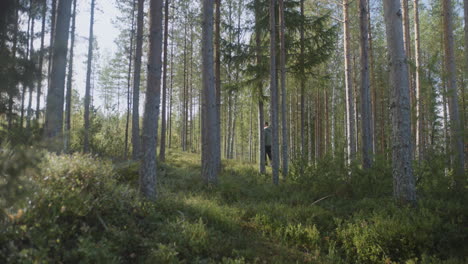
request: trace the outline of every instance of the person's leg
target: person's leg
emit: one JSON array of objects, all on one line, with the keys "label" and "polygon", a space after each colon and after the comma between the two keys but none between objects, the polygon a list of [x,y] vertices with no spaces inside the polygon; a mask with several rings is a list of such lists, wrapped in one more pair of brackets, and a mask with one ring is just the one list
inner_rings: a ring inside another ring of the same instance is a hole
[{"label": "person's leg", "polygon": [[268,146],[265,146],[264,148],[265,152],[264,150],[265,154],[264,152],[265,167],[266,166],[268,165],[268,161],[267,157],[268,153]]},{"label": "person's leg", "polygon": [[271,164],[272,160],[271,146],[266,146],[266,156],[267,154]]}]

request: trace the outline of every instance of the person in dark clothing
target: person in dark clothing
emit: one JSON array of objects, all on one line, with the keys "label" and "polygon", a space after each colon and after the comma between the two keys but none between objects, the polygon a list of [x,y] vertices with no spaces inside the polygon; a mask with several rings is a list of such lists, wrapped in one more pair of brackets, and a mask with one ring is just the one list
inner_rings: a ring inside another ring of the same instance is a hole
[{"label": "person in dark clothing", "polygon": [[272,161],[271,147],[272,143],[272,134],[271,129],[268,122],[265,122],[264,130],[265,152],[265,165],[269,165],[268,164],[267,156],[269,159],[271,163]]}]

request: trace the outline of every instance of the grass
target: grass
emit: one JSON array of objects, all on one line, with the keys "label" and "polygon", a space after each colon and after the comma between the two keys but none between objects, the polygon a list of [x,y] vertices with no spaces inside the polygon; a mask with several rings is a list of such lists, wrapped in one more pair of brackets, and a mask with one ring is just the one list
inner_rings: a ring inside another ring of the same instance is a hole
[{"label": "grass", "polygon": [[[260,175],[253,164],[243,164],[233,161],[225,161],[217,186],[204,185],[200,170],[198,155],[171,151],[164,164],[159,164],[157,181],[158,201],[150,203],[138,195],[138,164],[130,162],[115,164],[85,155],[61,156],[50,155],[41,164],[32,182],[36,187],[21,206],[21,215],[12,211],[0,221],[3,227],[0,232],[0,262],[5,263],[254,263],[467,263],[467,210],[462,201],[454,199],[422,199],[418,208],[397,208],[389,195],[357,195],[368,192],[358,189],[367,188],[362,182],[355,186],[339,180],[341,173],[332,166],[306,172],[307,178],[283,180],[279,186],[272,185],[271,174]],[[375,185],[376,179],[373,175],[371,183]]]}]

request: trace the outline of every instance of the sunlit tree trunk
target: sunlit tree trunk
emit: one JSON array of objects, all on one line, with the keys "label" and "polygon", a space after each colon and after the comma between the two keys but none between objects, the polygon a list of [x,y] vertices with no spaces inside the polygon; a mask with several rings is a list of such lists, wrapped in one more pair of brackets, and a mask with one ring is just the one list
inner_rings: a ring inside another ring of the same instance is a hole
[{"label": "sunlit tree trunk", "polygon": [[392,139],[392,157],[393,179],[393,190],[395,199],[400,202],[415,204],[416,200],[415,180],[413,175],[412,164],[412,152],[410,112],[410,100],[407,59],[405,53],[403,39],[402,24],[402,20],[399,0],[384,0],[384,17],[386,26],[388,50],[389,54],[391,97]]},{"label": "sunlit tree trunk", "polygon": [[[51,20],[50,39],[50,47],[54,47],[54,42],[55,30],[57,14],[57,0],[52,0],[51,15]],[[53,48],[50,48],[50,50],[48,56],[48,70],[47,74],[48,78],[48,89],[50,89],[51,81],[52,60],[53,58]]]},{"label": "sunlit tree trunk", "polygon": [[70,37],[71,39],[69,58],[67,80],[66,94],[65,123],[65,133],[64,142],[65,152],[69,152],[71,125],[71,111],[72,93],[73,71],[74,47],[75,38],[76,20],[76,8],[77,0],[73,0],[73,6],[72,21]]},{"label": "sunlit tree trunk", "polygon": [[167,74],[168,52],[168,35],[169,29],[168,31],[169,19],[169,0],[166,0],[164,8],[164,34],[163,51],[164,55],[163,60],[163,71],[162,98],[161,129],[161,138],[159,158],[161,161],[165,161],[166,143],[166,108],[167,86]]},{"label": "sunlit tree trunk", "polygon": [[39,70],[38,78],[37,83],[37,87],[36,108],[36,122],[39,122],[40,114],[40,106],[42,89],[43,71],[42,73],[43,67],[44,51],[45,29],[46,21],[47,5],[47,1],[43,1],[42,12],[41,36],[39,62],[38,66]]},{"label": "sunlit tree trunk", "polygon": [[71,12],[71,0],[60,0],[58,6],[57,11],[57,24],[56,31],[54,35],[53,55],[49,90],[47,95],[46,114],[44,132],[45,139],[56,141],[49,145],[49,149],[59,152],[63,145],[62,138],[63,116],[64,93],[67,52],[67,48],[69,32]]},{"label": "sunlit tree trunk", "polygon": [[284,3],[284,0],[279,0],[279,9],[280,31],[280,61],[281,93],[281,97],[282,129],[282,173],[284,177],[288,174],[288,132],[286,116],[286,97],[286,63],[285,30]]},{"label": "sunlit tree trunk", "polygon": [[89,139],[90,117],[90,107],[91,93],[90,95],[91,89],[91,79],[93,52],[93,40],[94,36],[93,32],[94,26],[94,18],[95,0],[91,0],[91,7],[90,24],[88,44],[88,54],[86,83],[84,103],[84,144],[83,149],[85,153],[89,152]]},{"label": "sunlit tree trunk", "polygon": [[[12,53],[12,57],[14,58],[12,66],[12,70],[14,70],[16,66],[16,59],[18,40],[18,22],[19,14],[18,16],[19,9],[17,5],[18,4],[16,1],[14,27],[13,40]],[[11,82],[9,89],[8,100],[8,130],[9,132],[12,128],[13,120],[13,112],[14,98],[15,82]]]},{"label": "sunlit tree trunk", "polygon": [[[221,0],[215,0],[216,11],[215,20],[215,38],[214,42],[215,48],[215,78],[216,100],[216,120],[218,124],[217,127],[221,128],[221,79],[221,69],[220,36],[221,12],[220,8],[221,6]],[[218,172],[221,167],[221,143],[216,149],[217,154],[215,155],[220,159],[216,161],[218,168]],[[217,141],[221,142],[221,129],[218,129],[217,133],[215,136]]]},{"label": "sunlit tree trunk", "polygon": [[414,0],[414,18],[415,52],[415,67],[416,65],[415,73],[415,78],[416,110],[416,152],[419,160],[422,160],[424,151],[422,129],[423,131],[423,120],[422,116],[423,112],[423,104],[421,95],[420,78],[420,43],[419,20],[419,0]]},{"label": "sunlit tree trunk", "polygon": [[[305,94],[305,84],[306,80],[305,75],[305,67],[304,63],[305,49],[304,26],[305,25],[301,24],[300,29],[300,63],[301,65],[300,72],[301,70],[300,89],[301,121],[301,129],[300,127],[301,135],[301,154],[304,159],[307,160],[308,152],[307,150],[305,137],[306,131],[306,125],[305,121],[306,117]],[[300,0],[300,7],[301,19],[305,20],[304,19],[304,0]]]},{"label": "sunlit tree trunk", "polygon": [[140,172],[140,190],[144,196],[151,200],[155,200],[157,195],[156,188],[157,167],[156,158],[156,152],[159,109],[160,103],[161,91],[162,43],[163,32],[162,34],[163,5],[162,0],[151,0],[149,13],[150,21],[149,38],[148,69],[146,97],[142,134],[142,154]]},{"label": "sunlit tree trunk", "polygon": [[213,47],[213,14],[214,0],[202,0],[202,81],[203,85],[202,110],[202,174],[207,183],[217,183],[217,178],[218,168],[216,163],[220,157],[216,157],[219,153],[215,150],[219,147],[220,141],[216,138],[213,139],[210,135],[216,135],[219,125],[216,119],[216,98]]},{"label": "sunlit tree trunk", "polygon": [[272,140],[272,178],[275,185],[279,185],[279,158],[278,117],[278,94],[276,72],[277,68],[276,61],[276,20],[275,16],[276,4],[276,0],[270,0],[269,9],[270,21],[270,89],[270,114],[271,118]]},{"label": "sunlit tree trunk", "polygon": [[374,65],[375,65],[373,53],[373,49],[372,26],[371,19],[370,12],[371,14],[370,5],[370,0],[367,0],[367,22],[368,28],[369,50],[369,65],[370,81],[370,85],[372,93],[371,102],[372,100],[372,126],[371,124],[372,129],[373,153],[377,153],[377,130],[378,132],[377,125],[377,86],[375,78]]},{"label": "sunlit tree trunk", "polygon": [[134,48],[133,44],[135,31],[134,29],[135,15],[135,4],[136,4],[135,0],[132,3],[132,9],[131,28],[130,37],[129,56],[127,78],[127,102],[126,121],[125,132],[124,153],[124,157],[125,161],[127,159],[128,151],[128,141],[129,125],[130,120],[131,98],[131,85],[132,87],[131,80],[132,69],[133,55]]},{"label": "sunlit tree trunk", "polygon": [[369,50],[368,27],[367,18],[367,5],[366,0],[359,0],[360,39],[361,65],[361,113],[362,119],[361,123],[362,127],[362,136],[363,168],[369,168],[372,166],[373,146],[373,133],[371,123],[372,116],[371,107],[370,87],[369,64],[369,60],[368,56]]},{"label": "sunlit tree trunk", "polygon": [[[256,89],[258,101],[258,137],[259,159],[259,171],[261,174],[265,174],[265,148],[264,125],[265,118],[264,115],[264,99],[262,83],[261,81],[258,81]],[[260,15],[261,17],[260,8],[260,0],[255,0],[255,25],[256,59],[256,63],[257,67],[261,67],[262,59],[261,41],[260,30]]]},{"label": "sunlit tree trunk", "polygon": [[141,59],[142,55],[143,35],[144,8],[144,0],[137,0],[137,22],[136,45],[134,67],[133,85],[132,120],[132,156],[133,160],[138,160],[140,157],[140,128],[139,124],[140,120],[139,115],[139,106],[141,71]]},{"label": "sunlit tree trunk", "polygon": [[348,164],[354,161],[355,157],[356,148],[355,141],[355,119],[354,100],[352,82],[353,84],[352,77],[351,54],[350,46],[349,5],[348,0],[343,0],[343,15],[344,21],[343,28],[344,32],[343,36],[344,40],[344,47],[345,69],[346,110],[347,148],[348,160]]},{"label": "sunlit tree trunk", "polygon": [[[34,64],[35,64],[34,59],[35,61],[34,50],[34,42],[35,36],[34,32],[35,24],[35,14],[33,1],[30,1],[30,5],[31,25],[31,31],[29,40],[30,44],[28,44],[29,46],[29,60]],[[27,114],[26,127],[29,134],[30,131],[31,121],[33,113],[32,112],[32,98],[34,87],[34,82],[32,82],[29,86],[29,92],[28,101]]]},{"label": "sunlit tree trunk", "polygon": [[454,49],[453,18],[453,12],[451,2],[451,0],[444,0],[442,1],[444,36],[445,71],[447,75],[447,90],[449,111],[451,142],[452,148],[451,152],[456,184],[456,188],[462,189],[464,186],[465,177],[464,170],[464,154],[463,131],[463,127],[461,123],[458,105],[458,101],[456,77],[456,70]]}]

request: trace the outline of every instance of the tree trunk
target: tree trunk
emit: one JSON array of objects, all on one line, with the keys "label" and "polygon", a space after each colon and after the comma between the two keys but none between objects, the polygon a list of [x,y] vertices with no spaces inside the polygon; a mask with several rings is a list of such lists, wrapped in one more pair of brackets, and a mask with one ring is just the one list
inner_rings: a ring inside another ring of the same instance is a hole
[{"label": "tree trunk", "polygon": [[162,63],[161,59],[162,53],[162,22],[163,16],[162,12],[163,6],[162,0],[151,0],[149,13],[150,17],[150,27],[148,65],[147,90],[143,123],[142,140],[142,158],[140,172],[140,190],[147,199],[155,200],[157,195],[156,188],[157,165],[156,160],[156,152],[159,109],[161,90],[161,71]]},{"label": "tree trunk", "polygon": [[419,22],[419,0],[414,0],[414,13],[415,47],[415,64],[416,68],[415,73],[415,78],[416,110],[416,152],[418,156],[418,160],[421,161],[423,157],[424,150],[422,129],[423,131],[423,120],[422,116],[423,112],[423,107],[421,94],[420,81],[420,44],[419,39],[420,41]]},{"label": "tree trunk", "polygon": [[371,107],[370,87],[369,64],[368,52],[369,52],[368,26],[367,19],[367,5],[366,0],[359,0],[360,30],[361,39],[360,43],[361,59],[361,98],[362,134],[361,132],[362,137],[363,163],[363,168],[369,168],[372,166],[373,146],[373,133],[371,123],[372,116]]},{"label": "tree trunk", "polygon": [[[12,70],[14,71],[16,67],[16,58],[18,39],[18,34],[19,16],[18,11],[19,13],[19,8],[16,4],[15,11],[14,32],[13,38],[13,42],[12,53],[13,61]],[[14,94],[16,83],[12,82],[9,88],[8,101],[8,131],[12,130],[13,116]]]},{"label": "tree trunk", "polygon": [[346,104],[346,115],[347,143],[348,165],[355,160],[355,153],[356,149],[355,140],[355,119],[354,100],[352,82],[352,73],[351,60],[350,41],[349,8],[349,4],[348,0],[343,0],[343,11],[344,23],[343,27],[344,33],[344,46],[345,68]]},{"label": "tree trunk", "polygon": [[452,158],[456,188],[459,189],[463,189],[465,180],[464,167],[464,154],[463,131],[463,127],[460,120],[460,116],[458,106],[458,100],[456,78],[456,72],[454,48],[453,22],[453,14],[451,2],[450,0],[443,0],[442,3],[443,16],[444,32],[444,37],[445,71],[447,75],[447,88],[450,123],[450,129],[452,148]]},{"label": "tree trunk", "polygon": [[[306,83],[305,74],[304,56],[305,51],[304,28],[303,24],[301,24],[300,29],[300,56],[301,72],[300,81],[301,111],[301,156],[307,160],[308,151],[307,153],[306,148],[305,134],[306,132],[305,121],[306,117],[305,98],[305,81]],[[305,20],[304,13],[304,0],[300,0],[300,7],[301,19]]]},{"label": "tree trunk", "polygon": [[[264,106],[263,101],[264,99],[262,83],[260,80],[257,84],[258,110],[258,136],[259,158],[259,172],[264,175],[266,171],[265,166],[265,148],[264,125],[265,120],[264,115]],[[257,67],[261,67],[262,60],[261,47],[260,24],[259,20],[261,15],[260,10],[260,4],[259,0],[255,0],[254,5],[255,3],[255,31],[256,53],[256,63]]]},{"label": "tree trunk", "polygon": [[91,88],[91,77],[93,53],[93,40],[94,36],[93,34],[94,22],[94,18],[95,0],[91,0],[91,7],[90,24],[88,44],[87,69],[86,83],[84,103],[85,104],[84,109],[84,143],[83,150],[85,153],[89,152],[89,139],[90,117],[90,102],[91,98],[90,94]]},{"label": "tree trunk", "polygon": [[54,42],[55,30],[57,14],[57,0],[52,0],[51,17],[51,21],[50,40],[50,50],[48,56],[48,74],[47,72],[48,80],[48,89],[50,89],[51,81],[51,74],[52,66],[53,52]]},{"label": "tree trunk", "polygon": [[135,0],[134,0],[132,4],[132,10],[131,29],[130,38],[129,57],[129,61],[127,77],[127,108],[126,119],[125,134],[124,159],[127,160],[128,150],[128,140],[129,124],[130,120],[131,98],[131,76],[132,70],[133,54],[134,46],[133,48],[134,32],[135,10]]},{"label": "tree trunk", "polygon": [[43,75],[42,71],[43,67],[44,49],[45,29],[46,19],[47,5],[47,1],[43,1],[42,11],[42,15],[41,36],[41,40],[40,49],[39,62],[38,67],[39,71],[37,83],[37,87],[36,108],[36,122],[39,123],[40,113],[40,101],[42,89],[42,85]]},{"label": "tree trunk", "polygon": [[220,157],[217,157],[219,153],[215,150],[219,147],[220,142],[218,138],[212,139],[209,134],[217,135],[219,128],[219,124],[216,119],[216,96],[213,55],[213,12],[214,0],[203,0],[202,14],[202,79],[203,87],[202,110],[202,174],[208,184],[217,183],[217,176],[218,168],[216,163]]},{"label": "tree trunk", "polygon": [[[215,48],[215,78],[216,100],[216,122],[219,124],[216,126],[221,127],[221,111],[220,113],[221,105],[221,64],[220,41],[220,34],[221,12],[220,8],[221,6],[221,0],[215,0],[216,11],[215,20],[215,38],[214,42]],[[221,168],[221,144],[216,149],[217,154],[215,155],[220,159],[215,161],[218,167],[218,172]],[[221,142],[221,129],[219,129],[215,136],[217,142]]]},{"label": "tree trunk", "polygon": [[76,20],[76,8],[77,0],[73,0],[73,10],[72,17],[71,34],[70,38],[71,38],[70,52],[69,56],[67,82],[66,93],[65,124],[65,133],[64,142],[65,152],[69,151],[70,144],[71,122],[71,113],[72,93],[73,71],[74,47],[75,38]]},{"label": "tree trunk", "polygon": [[412,163],[412,142],[411,138],[410,107],[410,99],[408,74],[406,57],[404,48],[400,4],[399,0],[384,0],[384,16],[386,27],[387,37],[387,41],[389,56],[391,93],[392,131],[392,156],[393,178],[393,190],[395,199],[400,202],[415,204],[416,200],[415,180],[413,176]]},{"label": "tree trunk", "polygon": [[370,84],[372,95],[371,99],[372,101],[372,126],[371,124],[372,129],[373,153],[377,153],[377,130],[378,132],[377,125],[377,86],[375,78],[374,65],[373,47],[372,28],[371,18],[370,13],[371,13],[370,6],[370,0],[367,0],[367,20],[368,28],[369,50],[369,62]]},{"label": "tree trunk", "polygon": [[[173,67],[174,69],[173,62],[173,58],[174,50],[173,52],[174,44],[172,40],[171,42],[171,54],[170,69],[171,67],[170,74],[170,88],[169,107],[169,114],[168,116],[169,120],[168,139],[168,147],[171,148],[172,138],[172,108],[173,98],[172,100],[173,92]],[[172,31],[172,37],[174,34],[174,26],[172,26],[171,33]]]},{"label": "tree trunk", "polygon": [[286,116],[286,108],[287,110],[286,101],[286,58],[285,35],[285,28],[284,5],[284,0],[279,0],[279,9],[280,31],[280,61],[281,83],[281,93],[282,131],[282,173],[284,178],[288,173],[288,132]]},{"label": "tree trunk", "polygon": [[71,12],[71,0],[60,0],[57,10],[57,25],[53,40],[53,56],[50,81],[51,81],[47,96],[46,117],[44,132],[45,139],[56,140],[48,147],[52,150],[59,152],[64,143],[60,144],[62,139],[63,113],[64,95],[65,77],[67,53],[67,48],[69,32]]},{"label": "tree trunk", "polygon": [[[31,30],[30,37],[29,42],[30,40],[29,49],[29,59],[35,66],[34,45],[34,39],[35,39],[34,35],[35,15],[34,6],[33,1],[30,1],[30,12],[32,22],[31,23]],[[32,112],[32,96],[34,88],[34,82],[32,82],[29,87],[28,107],[27,108],[27,121],[26,125],[28,133],[30,132],[31,121],[33,113]]]},{"label": "tree trunk", "polygon": [[269,10],[270,18],[270,61],[270,109],[272,136],[272,178],[275,185],[279,185],[279,152],[278,125],[278,94],[276,72],[276,21],[275,17],[276,1],[274,0],[270,0]]},{"label": "tree trunk", "polygon": [[168,51],[168,36],[169,14],[169,0],[166,0],[164,10],[164,35],[163,50],[164,54],[163,65],[163,71],[162,98],[161,129],[161,138],[159,158],[161,162],[165,161],[166,143],[166,107],[167,85],[167,73]]},{"label": "tree trunk", "polygon": [[139,115],[139,106],[141,71],[141,63],[143,40],[143,32],[144,10],[144,0],[138,0],[137,15],[137,25],[136,46],[134,66],[133,92],[132,113],[132,156],[133,160],[138,160],[140,157],[140,131],[139,124],[140,120]]}]

